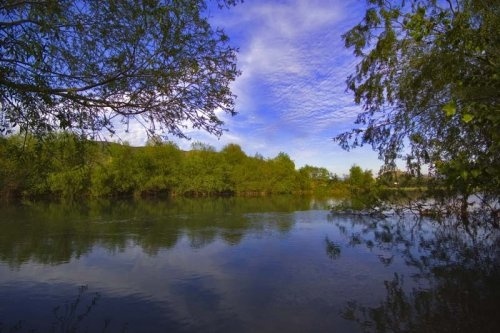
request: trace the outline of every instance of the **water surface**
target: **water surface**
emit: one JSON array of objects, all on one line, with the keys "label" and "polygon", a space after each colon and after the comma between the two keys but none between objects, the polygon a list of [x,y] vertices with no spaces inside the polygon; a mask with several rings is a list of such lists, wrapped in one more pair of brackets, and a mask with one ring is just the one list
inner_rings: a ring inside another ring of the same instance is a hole
[{"label": "water surface", "polygon": [[103,330],[107,332],[286,332],[441,331],[458,332],[480,327],[484,331],[497,331],[499,320],[496,314],[499,305],[499,238],[497,232],[477,229],[467,231],[457,226],[412,218],[379,220],[363,217],[331,215],[326,208],[328,202],[296,197],[258,198],[178,199],[173,200],[101,202],[69,205],[50,203],[3,206],[0,221],[0,331],[79,332]]}]

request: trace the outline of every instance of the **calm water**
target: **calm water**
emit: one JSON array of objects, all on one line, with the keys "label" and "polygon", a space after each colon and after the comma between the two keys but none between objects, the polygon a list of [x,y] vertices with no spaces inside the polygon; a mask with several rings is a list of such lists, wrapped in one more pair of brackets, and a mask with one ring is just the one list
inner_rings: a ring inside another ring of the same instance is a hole
[{"label": "calm water", "polygon": [[0,226],[0,332],[96,332],[343,332],[384,331],[442,332],[497,331],[499,326],[500,290],[499,232],[471,228],[467,231],[450,223],[438,224],[430,220],[419,221],[412,218],[379,220],[344,216],[333,216],[326,210],[327,202],[295,197],[243,199],[239,198],[127,202],[101,202],[82,205],[38,204],[1,207]]}]

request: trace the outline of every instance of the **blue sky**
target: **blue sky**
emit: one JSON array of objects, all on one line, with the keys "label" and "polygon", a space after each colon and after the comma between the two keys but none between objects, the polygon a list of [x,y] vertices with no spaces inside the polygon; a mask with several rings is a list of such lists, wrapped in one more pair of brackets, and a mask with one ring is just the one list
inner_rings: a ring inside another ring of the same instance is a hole
[{"label": "blue sky", "polygon": [[[210,11],[212,25],[222,27],[230,37],[232,45],[239,48],[238,65],[243,74],[232,84],[232,90],[238,97],[236,101],[237,116],[220,115],[228,131],[220,138],[193,130],[186,131],[192,140],[175,140],[181,148],[188,149],[193,141],[202,141],[219,149],[229,143],[238,143],[249,156],[258,153],[267,158],[272,158],[280,152],[286,152],[295,162],[297,168],[307,164],[326,168],[340,175],[345,174],[354,163],[377,172],[381,163],[369,146],[346,152],[331,140],[334,136],[352,127],[357,114],[362,108],[354,104],[352,94],[347,92],[345,82],[348,75],[354,71],[357,61],[351,51],[344,48],[341,35],[361,20],[365,10],[365,2],[360,0],[283,0],[277,1],[247,0],[243,3],[229,9]],[[120,137],[134,145],[143,145],[146,140],[144,128],[131,126],[129,133]]]}]

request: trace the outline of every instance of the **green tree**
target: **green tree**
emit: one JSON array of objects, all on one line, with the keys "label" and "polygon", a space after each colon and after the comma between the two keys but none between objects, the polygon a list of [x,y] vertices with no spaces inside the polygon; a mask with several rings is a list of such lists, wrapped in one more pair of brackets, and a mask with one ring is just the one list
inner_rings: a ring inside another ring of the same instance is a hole
[{"label": "green tree", "polygon": [[154,146],[149,146],[142,148],[138,151],[138,159],[140,162],[137,172],[140,173],[142,178],[139,182],[139,191],[144,194],[155,194],[159,192],[173,192],[179,183],[178,177],[180,172],[179,169],[182,159],[182,153],[178,146],[174,143],[169,142],[167,143],[159,143]]},{"label": "green tree", "polygon": [[238,178],[238,168],[246,163],[248,158],[239,145],[235,144],[227,144],[220,152],[223,160],[227,167],[227,178],[226,182],[228,186],[228,189],[232,192],[236,192],[236,185],[241,181]]},{"label": "green tree", "polygon": [[[234,115],[234,96],[228,87],[240,72],[236,68],[236,50],[228,44],[228,37],[222,30],[211,26],[206,16],[207,0],[166,0],[136,1],[50,0],[46,1],[2,1],[0,9],[0,131],[6,132],[16,125],[23,131],[41,133],[55,129],[72,129],[91,134],[104,128],[113,131],[113,118],[118,117],[125,121],[136,118],[148,128],[150,134],[167,132],[184,138],[183,129],[186,123],[217,135],[222,133],[222,121],[214,114],[217,108]],[[237,0],[218,0],[219,7],[234,5]]]},{"label": "green tree", "polygon": [[349,171],[348,183],[354,188],[363,189],[369,189],[374,183],[373,176],[371,170],[362,170],[362,168],[354,164]]},{"label": "green tree", "polygon": [[28,166],[33,165],[25,163],[27,160],[21,157],[26,156],[21,148],[23,145],[23,139],[18,135],[7,138],[0,138],[0,196],[3,198],[11,198],[20,196],[22,191],[25,187],[29,175]]},{"label": "green tree", "polygon": [[344,192],[348,196],[337,206],[333,208],[336,210],[352,209],[358,211],[362,210],[373,211],[380,204],[378,187],[377,186],[371,170],[364,170],[360,167],[354,164],[349,171],[349,175],[344,180],[343,184],[341,184],[335,180],[333,182],[336,188],[335,192],[340,193]]},{"label": "green tree", "polygon": [[[72,199],[78,196],[88,193],[90,182],[90,170],[92,166],[91,156],[92,152],[91,147],[91,143],[70,133],[57,133],[45,138],[41,149],[45,150],[46,160],[50,161],[50,168],[46,168],[48,189],[53,193],[65,198]],[[35,163],[40,165],[41,159],[39,158]]]},{"label": "green tree", "polygon": [[299,173],[304,174],[309,183],[309,187],[314,191],[323,191],[329,189],[331,184],[332,177],[332,173],[325,168],[321,167],[316,167],[307,165],[299,169]]},{"label": "green tree", "polygon": [[111,144],[104,147],[104,157],[97,166],[93,168],[91,176],[92,190],[92,195],[97,197],[104,196],[112,196],[131,195],[139,189],[140,181],[144,179],[142,172],[140,168],[141,163],[137,157],[137,150],[127,144],[122,145],[116,144]]},{"label": "green tree", "polygon": [[266,183],[269,179],[266,177],[264,169],[265,169],[266,162],[263,158],[257,157],[248,157],[240,163],[233,166],[231,175],[231,179],[235,186],[236,192],[240,194],[262,194],[266,192]]},{"label": "green tree", "polygon": [[289,155],[281,151],[275,158],[268,161],[268,173],[266,179],[269,183],[269,192],[274,193],[281,193],[279,194],[291,193],[298,189],[296,186],[296,174],[295,165],[289,156]]},{"label": "green tree", "polygon": [[24,135],[16,134],[8,137],[2,140],[2,148],[0,152],[3,156],[0,156],[2,169],[0,173],[3,183],[2,196],[7,197],[26,197],[46,194],[50,191],[48,181],[48,174],[54,170],[54,159],[56,157],[51,150],[52,144],[47,144],[30,135]]},{"label": "green tree", "polygon": [[221,150],[221,154],[225,157],[224,158],[229,164],[234,165],[241,163],[247,158],[246,154],[245,154],[240,146],[236,144],[228,144]]},{"label": "green tree", "polygon": [[440,178],[445,179],[449,195],[461,195],[465,204],[468,196],[476,191],[497,199],[500,187],[500,134],[498,130],[500,123],[499,101],[500,83],[500,2],[493,0],[474,1],[470,0],[445,1],[425,0],[395,1],[368,0],[369,7],[363,20],[343,36],[346,46],[353,49],[355,55],[361,58],[355,73],[347,79],[348,88],[354,92],[355,102],[363,105],[364,109],[355,122],[361,127],[338,135],[336,140],[346,149],[370,143],[387,165],[394,165],[396,159],[405,157],[409,168],[418,174],[424,164]]},{"label": "green tree", "polygon": [[349,175],[346,181],[349,187],[350,194],[353,199],[358,199],[358,201],[362,202],[364,206],[370,206],[377,203],[376,200],[376,184],[372,174],[372,170],[362,170],[362,168],[354,164],[349,171]]},{"label": "green tree", "polygon": [[180,175],[179,189],[181,194],[208,195],[231,191],[227,180],[228,177],[226,164],[220,154],[214,151],[213,147],[204,144],[197,143],[192,146],[199,149],[194,149],[188,152],[182,161],[179,175]]}]

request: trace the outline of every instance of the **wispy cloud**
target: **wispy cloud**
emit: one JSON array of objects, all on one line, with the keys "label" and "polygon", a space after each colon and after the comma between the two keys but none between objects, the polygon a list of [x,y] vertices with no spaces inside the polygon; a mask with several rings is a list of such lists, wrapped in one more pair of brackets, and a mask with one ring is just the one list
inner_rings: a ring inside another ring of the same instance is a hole
[{"label": "wispy cloud", "polygon": [[345,2],[321,1],[304,1],[298,0],[274,4],[264,3],[260,5],[253,3],[250,9],[241,8],[240,12],[243,17],[243,22],[253,22],[253,28],[249,29],[248,46],[241,46],[240,63],[244,74],[239,83],[246,85],[257,85],[265,90],[259,92],[266,97],[267,106],[279,114],[278,121],[287,123],[292,129],[307,133],[306,129],[316,128],[325,129],[339,121],[353,118],[352,109],[352,97],[345,92],[345,79],[354,68],[354,59],[344,47],[340,36],[344,32],[342,23],[348,14]]},{"label": "wispy cloud", "polygon": [[230,132],[240,137],[246,150],[261,148],[261,152],[268,156],[280,151],[290,152],[293,159],[300,155],[302,163],[307,156],[311,157],[309,164],[325,161],[317,156],[325,156],[324,150],[329,150],[334,154],[341,154],[340,150],[330,139],[352,124],[360,108],[353,103],[353,96],[346,92],[345,80],[355,69],[356,60],[351,51],[345,49],[341,35],[359,21],[364,12],[363,4],[358,1],[341,1],[319,0],[314,1],[296,0],[270,2],[255,0],[236,7],[229,13],[214,18],[215,24],[223,26],[240,48],[239,65],[243,74],[232,87],[238,96],[237,107],[240,115],[228,123]]},{"label": "wispy cloud", "polygon": [[[236,103],[237,116],[220,115],[229,131],[219,138],[194,130],[188,130],[188,135],[197,140],[205,142],[219,148],[229,143],[239,143],[250,156],[257,152],[271,158],[281,151],[288,152],[298,165],[309,164],[329,167],[340,173],[344,172],[354,163],[363,162],[363,166],[377,168],[376,153],[369,153],[368,149],[347,154],[331,141],[334,136],[352,126],[360,107],[353,103],[353,96],[346,91],[345,79],[355,70],[356,60],[350,50],[345,49],[341,35],[358,22],[364,14],[364,2],[353,0],[340,1],[326,0],[284,0],[280,1],[252,0],[223,11],[213,10],[211,19],[214,25],[224,28],[235,46],[239,47],[238,65],[243,74],[232,84],[232,90],[238,97]],[[124,137],[133,144],[141,144],[140,129],[135,127]],[[184,150],[190,147],[190,142],[177,141]]]}]

